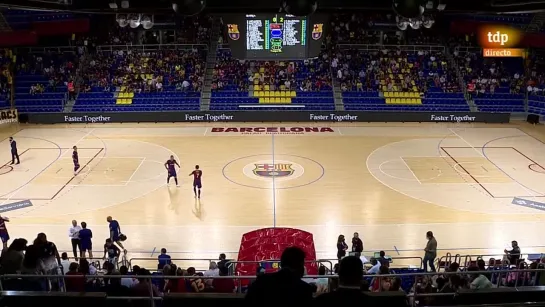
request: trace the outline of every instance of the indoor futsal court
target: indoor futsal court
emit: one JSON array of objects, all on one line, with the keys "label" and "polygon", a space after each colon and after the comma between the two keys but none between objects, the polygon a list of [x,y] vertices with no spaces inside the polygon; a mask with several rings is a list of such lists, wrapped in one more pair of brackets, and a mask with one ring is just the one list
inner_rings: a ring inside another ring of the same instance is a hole
[{"label": "indoor futsal court", "polygon": [[[463,254],[501,254],[513,239],[518,241],[523,253],[544,252],[543,221],[545,208],[545,129],[520,122],[500,125],[484,124],[273,124],[128,124],[16,126],[2,128],[0,150],[1,164],[10,162],[8,135],[13,135],[18,144],[22,164],[11,166],[7,164],[0,168],[0,205],[29,201],[24,205],[1,214],[12,219],[7,225],[12,239],[19,237],[31,239],[42,231],[63,250],[71,250],[68,229],[72,220],[85,221],[94,234],[95,253],[102,257],[100,248],[108,234],[107,216],[111,215],[120,222],[122,232],[128,236],[125,246],[129,251],[129,258],[155,257],[164,246],[174,258],[216,258],[221,251],[233,257],[238,250],[242,234],[258,228],[286,226],[313,232],[318,258],[335,258],[337,235],[344,234],[349,242],[353,232],[360,232],[366,251],[385,250],[392,256],[421,256],[426,242],[425,231],[433,230],[443,255],[446,251]],[[164,163],[173,154],[182,167],[177,173],[182,187],[167,186]],[[190,174],[197,163],[201,167],[203,188],[201,200],[194,198]],[[74,177],[71,155],[74,144],[79,148],[81,171]]]}]

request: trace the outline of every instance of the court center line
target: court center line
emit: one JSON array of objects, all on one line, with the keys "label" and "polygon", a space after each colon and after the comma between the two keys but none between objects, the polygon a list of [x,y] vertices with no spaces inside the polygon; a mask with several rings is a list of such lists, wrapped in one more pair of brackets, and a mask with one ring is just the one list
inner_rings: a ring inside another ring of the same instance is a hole
[{"label": "court center line", "polygon": [[[276,182],[275,177],[276,179],[276,173],[273,173],[272,179],[273,207],[273,226],[275,229],[276,225]],[[276,135],[272,134],[272,162],[274,168],[275,166],[275,136]]]},{"label": "court center line", "polygon": [[[73,146],[77,146],[80,143],[95,130],[94,128],[92,129],[84,135],[77,141],[76,142]],[[66,150],[63,154],[62,152],[61,158],[65,155],[70,152],[70,150]]]}]

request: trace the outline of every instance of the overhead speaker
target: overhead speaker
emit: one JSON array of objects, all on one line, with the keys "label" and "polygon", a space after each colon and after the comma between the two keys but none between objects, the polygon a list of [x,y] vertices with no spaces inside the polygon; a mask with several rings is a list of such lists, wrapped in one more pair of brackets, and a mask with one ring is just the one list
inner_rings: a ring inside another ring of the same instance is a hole
[{"label": "overhead speaker", "polygon": [[206,0],[173,0],[172,3],[172,7],[174,11],[178,14],[187,16],[191,16],[196,15],[203,11],[206,6]]},{"label": "overhead speaker", "polygon": [[316,10],[318,6],[317,0],[283,0],[282,5],[282,9],[287,13],[296,16],[307,16],[313,14]]},{"label": "overhead speaker", "polygon": [[425,1],[421,0],[393,0],[393,8],[394,12],[403,17],[411,19],[417,18],[421,16],[424,12],[425,8],[424,7]]}]

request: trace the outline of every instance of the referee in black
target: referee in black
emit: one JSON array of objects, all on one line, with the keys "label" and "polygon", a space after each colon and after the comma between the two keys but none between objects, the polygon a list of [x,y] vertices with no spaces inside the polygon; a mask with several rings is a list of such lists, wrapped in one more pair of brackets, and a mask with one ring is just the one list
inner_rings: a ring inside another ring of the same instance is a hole
[{"label": "referee in black", "polygon": [[16,158],[17,162],[16,164],[20,164],[20,161],[17,148],[17,144],[13,137],[9,137],[9,139],[11,147],[12,160],[11,165],[15,164],[15,160]]}]

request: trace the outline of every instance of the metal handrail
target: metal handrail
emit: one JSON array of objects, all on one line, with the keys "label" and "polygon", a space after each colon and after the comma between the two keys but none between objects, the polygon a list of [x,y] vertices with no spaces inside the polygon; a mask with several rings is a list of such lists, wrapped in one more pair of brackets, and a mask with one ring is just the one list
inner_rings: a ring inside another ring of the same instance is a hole
[{"label": "metal handrail", "polygon": [[[229,267],[234,266],[237,264],[249,264],[256,263],[254,264],[261,263],[280,263],[280,260],[262,260],[260,261],[229,261]],[[325,263],[329,264],[329,267],[330,271],[333,271],[333,265],[330,259],[317,259],[315,260],[309,260],[304,262],[307,263],[315,263],[320,264]]]},{"label": "metal handrail", "polygon": [[389,49],[395,50],[408,51],[423,51],[427,50],[432,51],[440,51],[445,52],[445,46],[439,45],[385,45],[363,44],[336,44],[341,49],[353,49],[375,51]]},{"label": "metal handrail", "polygon": [[130,50],[132,51],[137,50],[146,51],[169,50],[173,49],[182,50],[191,49],[195,48],[201,50],[208,50],[209,48],[207,44],[157,44],[139,45],[126,44],[122,45],[101,45],[96,47],[97,52],[120,50]]},{"label": "metal handrail", "polygon": [[[216,262],[221,261],[216,258],[203,258],[199,259],[181,258],[172,258],[169,260],[174,261],[206,261],[210,262],[214,261]],[[133,260],[140,261],[158,261],[158,259],[156,256],[155,258],[151,257],[147,258],[148,257],[143,257],[141,258],[130,258],[128,261],[129,266],[132,268],[132,266]]]}]

